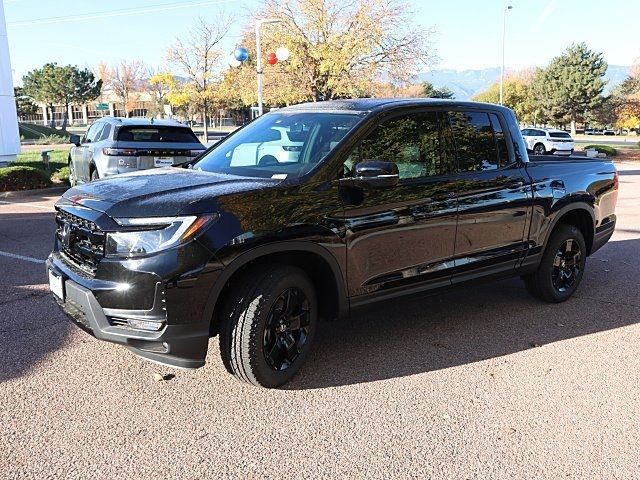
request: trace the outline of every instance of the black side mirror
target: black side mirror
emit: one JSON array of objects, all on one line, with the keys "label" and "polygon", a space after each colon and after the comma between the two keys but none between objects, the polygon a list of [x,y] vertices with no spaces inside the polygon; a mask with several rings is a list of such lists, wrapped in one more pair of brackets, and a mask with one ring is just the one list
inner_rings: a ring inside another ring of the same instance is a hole
[{"label": "black side mirror", "polygon": [[76,146],[80,146],[80,136],[76,134],[71,134],[69,138],[70,143],[76,145]]},{"label": "black side mirror", "polygon": [[364,160],[355,165],[354,172],[352,180],[356,186],[363,186],[371,188],[378,188],[391,187],[397,185],[399,181],[399,173],[397,165],[392,162],[377,160]]}]

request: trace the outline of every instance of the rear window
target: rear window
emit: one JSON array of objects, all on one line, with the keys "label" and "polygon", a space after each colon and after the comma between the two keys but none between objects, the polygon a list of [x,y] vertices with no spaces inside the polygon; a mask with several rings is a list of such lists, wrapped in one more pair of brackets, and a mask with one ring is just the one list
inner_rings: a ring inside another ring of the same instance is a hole
[{"label": "rear window", "polygon": [[168,126],[136,126],[130,127],[124,126],[119,129],[117,139],[118,141],[129,142],[153,142],[176,143],[198,143],[198,140],[194,133],[188,128]]},{"label": "rear window", "polygon": [[550,132],[549,135],[550,137],[555,138],[566,138],[570,139],[571,138],[570,134],[569,134],[565,132]]}]

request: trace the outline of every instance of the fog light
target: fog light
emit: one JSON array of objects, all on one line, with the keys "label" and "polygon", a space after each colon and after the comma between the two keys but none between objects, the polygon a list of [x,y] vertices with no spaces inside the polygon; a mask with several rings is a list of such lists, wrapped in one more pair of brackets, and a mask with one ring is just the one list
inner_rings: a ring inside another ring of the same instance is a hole
[{"label": "fog light", "polygon": [[130,327],[143,330],[153,331],[157,331],[161,329],[163,325],[163,322],[157,322],[144,320],[134,319],[128,319],[128,323]]}]

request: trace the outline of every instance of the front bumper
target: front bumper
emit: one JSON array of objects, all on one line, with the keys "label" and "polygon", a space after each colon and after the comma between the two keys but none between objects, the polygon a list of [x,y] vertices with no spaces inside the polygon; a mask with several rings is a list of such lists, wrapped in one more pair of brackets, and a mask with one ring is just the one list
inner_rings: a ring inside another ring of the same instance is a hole
[{"label": "front bumper", "polygon": [[[64,301],[56,296],[57,303],[79,327],[99,339],[123,345],[139,356],[152,361],[179,368],[198,368],[204,366],[209,336],[209,322],[174,324],[167,324],[162,283],[157,284],[153,306],[148,310],[131,310],[102,308],[95,294],[118,286],[114,283],[94,280],[81,283],[79,276],[54,253],[46,260],[46,267],[63,280]],[[131,328],[122,322],[115,323],[114,319],[126,319],[129,318],[147,319],[153,321],[165,321],[160,331],[148,331]]]}]

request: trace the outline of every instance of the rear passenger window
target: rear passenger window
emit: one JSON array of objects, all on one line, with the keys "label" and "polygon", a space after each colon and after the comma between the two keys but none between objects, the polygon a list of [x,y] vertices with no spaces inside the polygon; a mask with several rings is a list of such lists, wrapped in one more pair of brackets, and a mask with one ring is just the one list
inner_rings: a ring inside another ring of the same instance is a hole
[{"label": "rear passenger window", "polygon": [[345,164],[350,171],[357,162],[365,160],[379,160],[397,163],[400,179],[411,179],[448,174],[454,171],[454,158],[447,146],[443,126],[443,115],[437,112],[420,112],[399,116],[388,120],[382,123],[365,138],[349,158]]},{"label": "rear passenger window", "polygon": [[489,115],[484,112],[450,112],[450,122],[458,159],[458,167],[461,172],[481,171],[497,169],[499,165],[499,156]]},{"label": "rear passenger window", "polygon": [[508,152],[506,138],[502,128],[501,124],[497,115],[491,112],[490,117],[491,123],[498,152],[499,163],[499,167],[503,167],[510,164],[509,154]]}]

